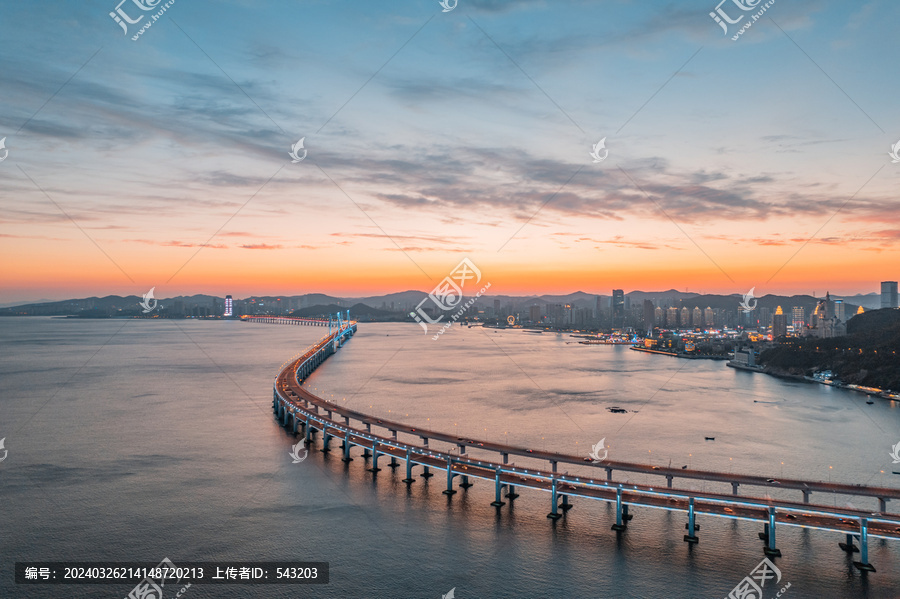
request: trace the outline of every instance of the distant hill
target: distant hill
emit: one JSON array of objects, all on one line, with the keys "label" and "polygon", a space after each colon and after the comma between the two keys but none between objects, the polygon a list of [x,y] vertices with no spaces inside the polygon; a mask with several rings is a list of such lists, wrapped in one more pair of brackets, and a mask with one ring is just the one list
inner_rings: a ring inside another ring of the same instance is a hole
[{"label": "distant hill", "polygon": [[[397,312],[393,312],[370,307],[362,303],[358,303],[349,308],[352,320],[374,321],[394,319],[397,317]],[[333,304],[319,305],[295,310],[288,315],[292,317],[311,318],[325,318],[338,312],[346,312],[347,307],[340,306]]]},{"label": "distant hill", "polygon": [[813,371],[832,370],[842,382],[895,390],[900,390],[900,309],[881,309],[854,316],[848,323],[848,335],[830,339],[807,338],[795,339],[762,352],[758,361],[774,374],[810,375]]}]

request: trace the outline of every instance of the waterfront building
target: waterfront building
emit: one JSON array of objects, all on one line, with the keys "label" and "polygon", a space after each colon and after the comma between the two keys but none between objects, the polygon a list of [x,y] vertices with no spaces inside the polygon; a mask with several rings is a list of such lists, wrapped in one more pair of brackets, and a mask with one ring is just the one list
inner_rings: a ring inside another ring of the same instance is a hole
[{"label": "waterfront building", "polygon": [[225,300],[225,304],[223,316],[226,317],[233,317],[233,299],[231,295],[226,295]]}]

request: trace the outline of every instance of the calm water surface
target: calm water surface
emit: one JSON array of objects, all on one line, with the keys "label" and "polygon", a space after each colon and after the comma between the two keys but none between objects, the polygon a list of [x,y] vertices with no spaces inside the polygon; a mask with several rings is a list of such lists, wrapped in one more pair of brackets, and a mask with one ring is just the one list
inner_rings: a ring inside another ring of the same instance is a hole
[{"label": "calm water surface", "polygon": [[[338,453],[311,452],[304,462],[292,465],[289,450],[296,440],[272,419],[271,382],[283,362],[321,336],[322,328],[257,325],[222,321],[102,321],[25,318],[0,320],[0,432],[10,453],[0,469],[0,597],[125,597],[131,586],[20,587],[13,583],[13,562],[27,560],[195,561],[230,560],[317,560],[331,563],[331,583],[326,586],[192,586],[183,598],[226,597],[439,597],[455,587],[457,598],[530,597],[723,597],[763,559],[757,524],[702,517],[698,546],[683,543],[685,515],[639,508],[623,536],[610,531],[615,512],[606,504],[581,500],[556,524],[546,519],[550,495],[529,491],[499,511],[491,507],[493,485],[485,481],[451,498],[442,495],[443,477],[403,485],[404,469],[368,474],[360,457],[345,466]],[[454,328],[435,342],[414,325],[362,324],[358,334],[308,381],[320,394],[348,406],[422,426],[539,449],[584,455],[604,437],[612,459],[720,470],[900,487],[887,453],[900,438],[900,405],[880,400],[867,407],[864,395],[735,371],[718,362],[680,360],[611,346],[585,346],[564,335]],[[837,546],[840,535],[783,526],[778,529],[782,583],[792,583],[784,597],[900,597],[900,542],[870,541],[870,559],[879,572],[862,578]],[[869,499],[848,498],[857,508],[876,509]],[[814,502],[848,501],[813,495]],[[610,414],[610,406],[624,407],[629,413]]]}]

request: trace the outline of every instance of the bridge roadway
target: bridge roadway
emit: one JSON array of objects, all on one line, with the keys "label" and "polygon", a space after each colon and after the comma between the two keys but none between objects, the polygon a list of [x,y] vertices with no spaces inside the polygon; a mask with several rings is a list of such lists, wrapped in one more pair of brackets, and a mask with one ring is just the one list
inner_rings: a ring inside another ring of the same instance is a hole
[{"label": "bridge roadway", "polygon": [[[363,458],[372,458],[372,472],[380,471],[378,457],[390,457],[390,467],[399,467],[398,459],[406,462],[407,475],[403,481],[411,485],[414,465],[424,466],[423,477],[433,476],[429,469],[439,469],[447,472],[447,495],[454,494],[452,479],[460,475],[462,489],[471,486],[469,478],[487,479],[495,482],[495,507],[506,505],[500,498],[504,487],[511,502],[517,497],[517,486],[551,492],[551,510],[547,518],[557,519],[571,507],[570,496],[616,502],[616,524],[611,528],[624,532],[631,517],[629,505],[688,512],[685,542],[698,543],[696,514],[763,522],[764,528],[760,534],[766,555],[781,556],[775,542],[776,524],[805,527],[847,534],[845,543],[838,544],[847,552],[860,552],[861,560],[853,563],[863,571],[875,571],[868,562],[867,537],[900,539],[900,515],[887,513],[886,501],[900,498],[900,489],[734,474],[701,470],[665,468],[627,462],[605,461],[595,464],[586,458],[461,437],[372,416],[331,403],[311,393],[302,383],[307,376],[357,330],[354,322],[325,337],[280,371],[274,385],[273,408],[284,426],[291,426],[295,434],[303,427],[307,444],[318,430],[323,436],[323,451],[330,451],[329,442],[332,438],[342,439],[343,459],[351,462],[350,449],[354,446],[364,448]],[[808,503],[813,491],[878,499],[879,512]],[[803,503],[738,494],[740,485],[802,491]],[[732,485],[732,494],[672,488],[675,477]],[[615,470],[665,478],[665,487],[612,480]],[[547,462],[550,470],[518,467],[508,462],[510,455]],[[469,457],[466,448],[499,454],[499,461]],[[559,464],[568,464],[586,472],[578,475],[559,472]],[[441,450],[429,445],[432,440],[451,445],[450,450]],[[421,444],[401,441],[399,434],[420,438]],[[383,429],[387,434],[372,433],[372,427]],[[357,420],[365,429],[350,426]]]}]

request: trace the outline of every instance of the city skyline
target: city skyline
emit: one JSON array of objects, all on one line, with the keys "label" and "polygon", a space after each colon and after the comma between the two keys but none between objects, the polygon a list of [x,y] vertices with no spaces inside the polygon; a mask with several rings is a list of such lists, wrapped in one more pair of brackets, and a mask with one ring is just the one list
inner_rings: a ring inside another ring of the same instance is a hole
[{"label": "city skyline", "polygon": [[[573,290],[676,288],[708,293],[742,293],[752,287],[783,293],[867,293],[875,280],[896,279],[900,169],[887,154],[900,137],[900,120],[892,106],[900,88],[891,71],[890,25],[900,11],[898,5],[822,3],[813,7],[779,4],[767,12],[782,28],[754,28],[735,43],[709,18],[710,5],[700,1],[671,6],[472,2],[444,15],[434,3],[402,2],[387,11],[373,4],[270,6],[232,2],[220,10],[175,3],[135,42],[102,9],[54,2],[37,26],[26,4],[13,6],[0,28],[12,51],[5,55],[0,125],[9,154],[0,166],[3,179],[0,249],[17,258],[0,265],[0,303],[104,294],[168,293],[322,293],[363,296],[403,289],[430,289],[465,255],[477,264],[497,293],[558,293]],[[589,153],[601,138],[610,155],[597,164]],[[294,164],[289,153],[302,137],[308,156]],[[297,37],[293,23],[318,22],[318,27]],[[870,66],[863,78],[856,65]]]}]

